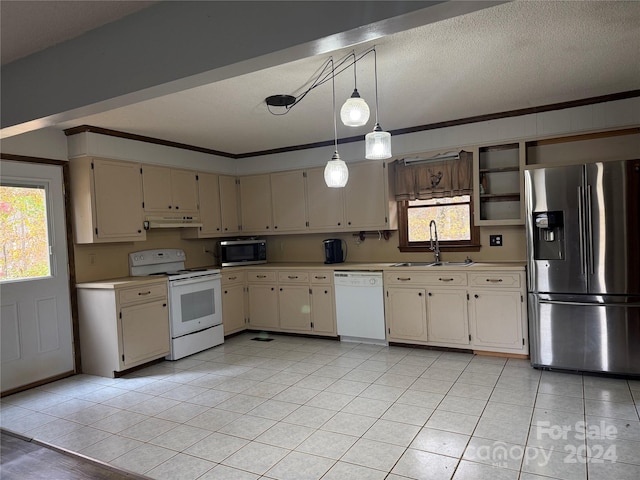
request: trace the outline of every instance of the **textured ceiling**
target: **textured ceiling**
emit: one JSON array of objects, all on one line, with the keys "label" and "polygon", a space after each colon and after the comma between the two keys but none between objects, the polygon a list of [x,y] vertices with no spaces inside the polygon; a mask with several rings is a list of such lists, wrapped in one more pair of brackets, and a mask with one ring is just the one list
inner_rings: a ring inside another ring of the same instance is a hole
[{"label": "textured ceiling", "polygon": [[121,18],[156,3],[155,1],[90,1],[86,0],[62,1],[41,1],[1,0],[0,5],[1,38],[0,47],[1,65],[6,64],[54,45],[78,36],[85,32]]},{"label": "textured ceiling", "polygon": [[[640,2],[608,1],[519,1],[496,6],[376,40],[377,51],[380,123],[384,129],[391,130],[632,90],[640,88]],[[63,129],[85,124],[237,154],[332,140],[331,82],[316,88],[287,114],[282,116],[270,115],[263,99],[277,93],[297,94],[327,59],[327,55],[305,59],[68,122],[57,126]],[[373,56],[369,55],[358,63],[358,90],[374,112]],[[351,69],[335,78],[338,109],[353,89],[353,76]],[[338,137],[362,136],[373,128],[373,117],[368,126],[353,129],[338,124]],[[333,53],[336,60],[350,52],[345,50]],[[356,49],[357,54],[374,44],[361,44]]]}]

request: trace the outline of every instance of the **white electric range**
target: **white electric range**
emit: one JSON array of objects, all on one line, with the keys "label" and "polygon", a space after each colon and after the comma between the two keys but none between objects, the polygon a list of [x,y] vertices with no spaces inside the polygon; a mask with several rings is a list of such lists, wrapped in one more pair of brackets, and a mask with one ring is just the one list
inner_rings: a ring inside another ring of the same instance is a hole
[{"label": "white electric range", "polygon": [[221,276],[220,269],[207,267],[190,269],[185,268],[186,255],[182,249],[155,249],[129,253],[130,276],[167,275],[170,314],[171,352],[165,359],[176,360],[224,343],[224,332],[222,322],[221,297]]}]

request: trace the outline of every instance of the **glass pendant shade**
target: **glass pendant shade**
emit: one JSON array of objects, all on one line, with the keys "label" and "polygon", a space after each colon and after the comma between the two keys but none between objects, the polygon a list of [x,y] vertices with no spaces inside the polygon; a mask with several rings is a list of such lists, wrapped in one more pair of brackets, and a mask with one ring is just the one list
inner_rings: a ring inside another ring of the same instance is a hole
[{"label": "glass pendant shade", "polygon": [[349,174],[346,163],[341,159],[337,151],[335,151],[331,160],[327,162],[324,171],[324,177],[326,185],[331,188],[343,188],[347,183]]},{"label": "glass pendant shade", "polygon": [[370,110],[368,105],[360,96],[356,88],[350,98],[343,104],[340,113],[341,119],[344,125],[353,127],[362,126],[368,122],[370,115]]},{"label": "glass pendant shade", "polygon": [[391,134],[382,130],[379,124],[376,123],[374,130],[366,135],[365,140],[365,158],[368,159],[379,160],[391,158]]}]

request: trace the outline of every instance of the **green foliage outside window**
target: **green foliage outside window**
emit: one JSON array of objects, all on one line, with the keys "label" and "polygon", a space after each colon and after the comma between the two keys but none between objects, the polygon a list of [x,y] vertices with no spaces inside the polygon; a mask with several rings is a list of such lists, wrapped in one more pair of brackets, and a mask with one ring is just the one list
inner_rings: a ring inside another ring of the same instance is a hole
[{"label": "green foliage outside window", "polygon": [[46,190],[42,188],[2,185],[0,191],[0,281],[50,276],[50,269],[46,205]]},{"label": "green foliage outside window", "polygon": [[430,238],[430,231],[429,226],[432,219],[436,221],[439,241],[462,241],[471,239],[470,223],[470,196],[464,196],[450,197],[438,199],[410,201],[407,209],[408,225],[408,236],[409,242],[427,242]]}]

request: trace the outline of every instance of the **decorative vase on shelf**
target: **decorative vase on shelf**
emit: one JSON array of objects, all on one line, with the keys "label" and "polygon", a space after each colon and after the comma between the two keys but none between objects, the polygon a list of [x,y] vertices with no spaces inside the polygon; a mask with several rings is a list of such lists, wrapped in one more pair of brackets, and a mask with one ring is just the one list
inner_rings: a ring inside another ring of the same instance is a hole
[{"label": "decorative vase on shelf", "polygon": [[487,176],[483,174],[481,178],[480,191],[481,194],[485,194],[488,193],[488,181]]}]

